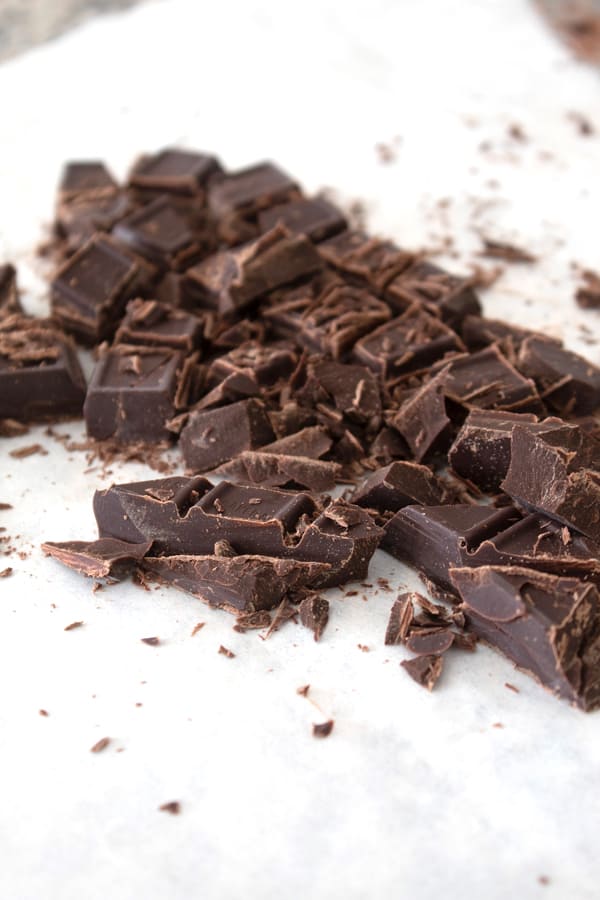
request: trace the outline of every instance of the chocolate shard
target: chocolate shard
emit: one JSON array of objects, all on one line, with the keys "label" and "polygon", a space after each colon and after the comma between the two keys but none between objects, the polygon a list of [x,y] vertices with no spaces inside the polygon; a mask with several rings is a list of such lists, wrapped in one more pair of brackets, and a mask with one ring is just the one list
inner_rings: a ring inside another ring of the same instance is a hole
[{"label": "chocolate shard", "polygon": [[452,424],[447,412],[445,392],[448,370],[443,369],[413,393],[410,398],[403,402],[397,412],[391,416],[389,422],[400,434],[410,449],[415,459],[420,462],[429,456],[447,447],[450,442],[452,433]]},{"label": "chocolate shard", "polygon": [[203,247],[185,215],[168,197],[162,196],[118,221],[112,233],[116,241],[124,244],[137,254],[148,259],[162,269],[181,270],[186,269],[203,255]]},{"label": "chocolate shard", "polygon": [[329,618],[329,603],[327,599],[319,595],[311,594],[303,599],[299,607],[299,614],[301,623],[308,629],[312,630],[315,641],[319,641],[328,622]]},{"label": "chocolate shard", "polygon": [[309,458],[315,460],[320,458],[331,450],[333,441],[325,427],[321,426],[308,426],[293,433],[285,436],[263,447],[261,452],[280,453],[290,456],[297,456]]},{"label": "chocolate shard", "polygon": [[452,327],[457,327],[467,315],[477,315],[481,313],[481,305],[474,289],[472,279],[454,275],[431,263],[423,260],[417,260],[410,266],[402,270],[393,278],[387,282],[385,289],[385,297],[394,309],[402,310],[416,301],[422,304]]},{"label": "chocolate shard", "polygon": [[600,405],[600,369],[584,358],[563,348],[557,343],[540,336],[532,336],[524,341],[520,349],[518,360],[518,368],[525,374],[534,379],[546,404],[553,410],[564,416],[574,414],[584,415],[596,411]]},{"label": "chocolate shard", "polygon": [[438,627],[440,628],[424,629],[415,631],[409,634],[405,642],[408,649],[418,656],[425,656],[433,654],[440,655],[447,651],[453,644],[455,637],[454,632],[448,627]]},{"label": "chocolate shard", "polygon": [[[342,274],[344,279],[370,288],[379,294],[393,278],[411,266],[415,260],[415,255],[399,248],[393,242],[370,237],[359,231],[346,231],[320,244],[319,251],[327,264]],[[400,309],[410,306],[412,301],[400,305]]]},{"label": "chocolate shard", "polygon": [[352,502],[360,506],[376,510],[382,513],[391,511],[395,512],[406,506],[415,504],[436,505],[444,502],[445,494],[444,486],[428,467],[411,462],[397,461],[385,467],[372,472],[357,489],[351,497]]},{"label": "chocolate shard", "polygon": [[257,233],[256,217],[260,211],[280,203],[299,198],[300,194],[297,184],[287,173],[271,163],[265,162],[231,173],[220,179],[215,179],[208,189],[208,204],[212,215],[218,223],[218,230],[221,238],[232,245],[238,243]]},{"label": "chocolate shard", "polygon": [[24,421],[46,420],[67,415],[81,415],[86,388],[83,374],[71,340],[50,320],[14,314],[0,317],[0,419]]},{"label": "chocolate shard", "polygon": [[327,563],[332,567],[314,587],[327,587],[366,577],[369,563],[383,533],[364,510],[340,500],[330,502],[325,508],[309,493],[234,484],[224,481],[213,487],[203,478],[174,478],[114,486],[94,494],[94,509],[100,535],[135,542],[154,540],[155,553],[167,555],[213,554],[217,543],[226,540],[238,554],[250,554]]},{"label": "chocolate shard", "polygon": [[443,666],[443,656],[432,654],[428,655],[419,656],[413,659],[402,660],[401,665],[409,676],[421,686],[426,688],[428,691],[432,691],[441,675]]},{"label": "chocolate shard", "polygon": [[0,265],[0,316],[8,314],[23,314],[23,310],[19,298],[17,286],[16,270],[14,266],[10,264]]},{"label": "chocolate shard", "polygon": [[600,542],[600,474],[589,467],[591,463],[597,468],[597,460],[594,441],[591,450],[579,429],[563,429],[553,432],[533,434],[521,426],[514,426],[511,439],[511,461],[506,477],[500,486],[508,495],[518,502],[574,528],[596,542]]},{"label": "chocolate shard", "polygon": [[281,487],[292,484],[318,492],[331,491],[341,476],[341,466],[335,462],[309,458],[298,455],[268,452],[263,448],[258,451],[244,451],[232,460],[219,467],[214,474],[227,477],[235,481],[241,481],[245,483]]},{"label": "chocolate shard", "polygon": [[91,378],[84,406],[84,413],[88,436],[101,440],[112,438],[122,442],[137,441],[149,442],[167,440],[172,436],[166,425],[174,416],[182,397],[186,395],[185,380],[191,377],[191,359],[185,365],[183,354],[166,349],[118,344],[102,353]]},{"label": "chocolate shard", "polygon": [[372,331],[356,343],[353,353],[356,360],[366,366],[386,380],[393,379],[408,372],[425,368],[452,352],[464,351],[464,346],[458,335],[436,317],[425,311],[420,304],[413,304],[400,316]]},{"label": "chocolate shard", "polygon": [[235,248],[218,252],[189,269],[186,275],[186,284],[191,295],[200,307],[217,309],[220,314],[226,315],[242,309],[258,298],[277,288],[318,271],[322,264],[312,243],[303,235],[292,235],[280,225],[255,240]]},{"label": "chocolate shard", "polygon": [[304,385],[293,393],[298,402],[321,409],[323,405],[332,407],[351,423],[366,426],[373,430],[380,426],[382,406],[379,386],[371,371],[362,366],[341,363],[328,359],[318,359],[309,361]]},{"label": "chocolate shard", "polygon": [[140,271],[138,264],[105,236],[94,238],[77,252],[58,272],[52,283],[52,314],[64,328],[88,343],[96,343],[111,336],[128,300],[133,294]]},{"label": "chocolate shard", "polygon": [[258,448],[273,441],[274,435],[264,406],[260,401],[253,399],[245,399],[217,409],[192,411],[181,433],[180,444],[186,467],[191,470],[206,471],[213,469],[237,456],[241,452]]},{"label": "chocolate shard", "polygon": [[130,543],[110,538],[102,538],[92,542],[75,541],[61,542],[46,542],[41,545],[42,551],[65,565],[84,575],[95,578],[123,579],[132,573],[138,564],[150,551],[153,542]]},{"label": "chocolate shard", "polygon": [[596,309],[600,308],[600,274],[591,270],[583,270],[581,274],[582,283],[576,292],[575,297],[576,302],[581,308],[588,309]]},{"label": "chocolate shard", "polygon": [[347,226],[347,222],[342,212],[324,197],[296,199],[284,204],[279,204],[261,212],[258,217],[258,225],[261,233],[269,230],[279,224],[284,225],[292,234],[304,234],[311,240],[316,243],[326,239],[344,230]]},{"label": "chocolate shard", "polygon": [[414,616],[414,599],[419,595],[410,592],[400,594],[395,601],[391,609],[384,640],[385,645],[395,645],[404,643]]},{"label": "chocolate shard", "polygon": [[134,299],[127,304],[125,315],[115,335],[115,342],[133,345],[141,344],[150,347],[160,347],[191,352],[199,348],[202,340],[204,320],[195,315],[154,300]]},{"label": "chocolate shard", "polygon": [[451,570],[451,577],[462,598],[469,627],[482,639],[499,649],[522,669],[527,671],[552,692],[584,710],[592,710],[600,706],[600,598],[597,586],[575,579],[565,578],[515,567],[496,567],[487,566],[474,569],[457,568]]},{"label": "chocolate shard", "polygon": [[215,608],[223,608],[233,612],[251,613],[275,608],[289,592],[299,590],[314,583],[327,574],[329,567],[326,563],[302,561],[244,554],[233,557],[194,555],[182,555],[147,557],[142,562],[143,571],[162,583],[172,585],[193,595]]},{"label": "chocolate shard", "polygon": [[285,378],[289,377],[297,366],[299,353],[290,342],[276,341],[266,346],[257,340],[251,340],[242,343],[227,353],[220,356],[211,363],[208,373],[209,383],[215,382],[220,383],[224,379],[232,375],[245,375],[255,379],[260,386],[270,386]]},{"label": "chocolate shard", "polygon": [[70,199],[60,199],[55,208],[54,235],[54,242],[50,248],[55,255],[61,259],[71,256],[78,251],[99,232],[109,233],[117,222],[136,208],[133,198],[124,190],[108,189],[83,191]]},{"label": "chocolate shard", "polygon": [[155,154],[143,156],[137,160],[129,174],[128,183],[132,188],[146,191],[188,196],[196,195],[210,178],[222,171],[219,160],[213,155],[175,148],[167,148]]}]

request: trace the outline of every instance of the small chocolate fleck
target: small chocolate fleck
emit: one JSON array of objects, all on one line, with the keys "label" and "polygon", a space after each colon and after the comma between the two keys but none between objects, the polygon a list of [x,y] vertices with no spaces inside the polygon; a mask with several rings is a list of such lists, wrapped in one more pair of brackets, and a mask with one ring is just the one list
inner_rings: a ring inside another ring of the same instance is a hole
[{"label": "small chocolate fleck", "polygon": [[13,508],[12,504],[8,503],[2,502],[0,504],[0,511],[3,511],[8,510]]},{"label": "small chocolate fleck", "polygon": [[328,737],[332,732],[334,725],[334,720],[330,719],[322,723],[313,723],[313,737],[323,738]]},{"label": "small chocolate fleck", "polygon": [[191,633],[192,637],[196,635],[205,625],[207,623],[203,622],[198,622],[194,627]]},{"label": "small chocolate fleck", "polygon": [[109,737],[104,737],[95,743],[89,750],[93,753],[98,753],[104,750],[110,744],[111,740]]},{"label": "small chocolate fleck", "polygon": [[39,715],[43,717],[49,717],[49,715],[48,711],[44,709],[40,709],[39,711]]},{"label": "small chocolate fleck", "polygon": [[75,621],[67,625],[64,629],[64,631],[70,631],[78,628],[84,625],[84,621]]},{"label": "small chocolate fleck", "polygon": [[181,805],[179,801],[169,801],[159,806],[159,811],[166,812],[173,815],[178,815],[181,811]]},{"label": "small chocolate fleck", "polygon": [[306,697],[307,697],[308,694],[310,689],[310,685],[306,684],[301,686],[296,689],[296,693],[301,696]]},{"label": "small chocolate fleck", "polygon": [[508,682],[504,684],[506,688],[516,693],[520,693],[520,691],[516,686]]},{"label": "small chocolate fleck", "polygon": [[236,654],[221,644],[218,651],[218,653],[223,655],[227,657],[228,658],[234,658]]},{"label": "small chocolate fleck", "polygon": [[493,723],[492,727],[497,729],[501,729],[505,727],[503,723],[499,722],[494,722],[496,723]]},{"label": "small chocolate fleck", "polygon": [[9,566],[4,569],[4,570],[0,571],[0,578],[4,578],[10,576],[13,572],[13,568]]},{"label": "small chocolate fleck", "polygon": [[156,646],[160,644],[160,639],[156,636],[152,637],[142,638],[141,641],[146,644],[150,646]]},{"label": "small chocolate fleck", "polygon": [[35,454],[47,455],[47,451],[38,443],[17,448],[9,452],[9,455],[13,458],[20,460]]},{"label": "small chocolate fleck", "polygon": [[323,597],[319,595],[308,595],[301,603],[299,607],[300,620],[303,625],[313,631],[314,640],[318,641],[322,635],[329,618],[329,602]]}]

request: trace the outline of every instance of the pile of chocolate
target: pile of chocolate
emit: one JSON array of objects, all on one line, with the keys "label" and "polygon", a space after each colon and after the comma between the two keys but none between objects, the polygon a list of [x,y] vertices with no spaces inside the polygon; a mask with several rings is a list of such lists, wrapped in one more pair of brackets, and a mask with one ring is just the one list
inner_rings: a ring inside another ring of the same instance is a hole
[{"label": "pile of chocolate", "polygon": [[[227,174],[214,156],[172,149],[138,159],[121,187],[100,162],[67,165],[59,190],[50,252],[60,264],[51,286],[51,318],[43,321],[22,315],[10,266],[0,276],[0,428],[11,434],[20,422],[84,413],[89,438],[124,446],[179,446],[187,475],[113,486],[94,497],[99,541],[43,545],[49,553],[91,576],[118,578],[134,570],[237,613],[240,627],[264,627],[297,613],[319,635],[328,614],[320,589],[364,578],[377,545],[418,570],[443,604],[403,597],[394,606],[386,640],[405,643],[416,655],[407,670],[429,688],[440,674],[442,655],[453,645],[471,649],[476,636],[498,648],[559,695],[588,710],[600,705],[600,434],[595,414],[600,404],[600,370],[551,338],[482,316],[472,280],[452,275],[406,249],[350,228],[342,212],[323,197],[306,197],[295,180],[269,162]],[[86,390],[72,340],[95,348],[96,366]],[[340,484],[350,485],[343,500],[322,494]]]}]

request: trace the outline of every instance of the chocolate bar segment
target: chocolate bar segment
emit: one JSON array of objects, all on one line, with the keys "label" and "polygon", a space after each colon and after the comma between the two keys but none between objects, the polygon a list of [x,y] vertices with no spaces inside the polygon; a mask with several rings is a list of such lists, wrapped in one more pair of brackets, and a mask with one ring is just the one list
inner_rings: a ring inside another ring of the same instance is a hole
[{"label": "chocolate bar segment", "polygon": [[573,414],[584,415],[594,412],[600,405],[600,369],[584,358],[561,347],[558,343],[540,336],[533,336],[526,339],[521,346],[518,359],[518,367],[525,374],[534,379],[546,404],[553,410],[564,416]]},{"label": "chocolate bar segment", "polygon": [[253,450],[274,440],[274,435],[264,406],[259,400],[247,399],[213,410],[195,410],[191,412],[180,436],[180,444],[186,467],[195,471],[208,471],[231,459],[246,450]]},{"label": "chocolate bar segment", "polygon": [[354,493],[351,498],[352,502],[360,506],[377,510],[382,513],[391,511],[395,512],[406,506],[415,504],[432,505],[443,503],[445,492],[443,485],[428,467],[411,462],[397,461],[370,474]]},{"label": "chocolate bar segment", "polygon": [[215,156],[176,148],[167,148],[155,154],[142,156],[134,165],[129,175],[129,186],[147,192],[154,192],[190,196],[196,195],[212,176],[222,171],[219,161]]},{"label": "chocolate bar segment", "polygon": [[462,598],[469,627],[481,638],[507,655],[518,667],[527,671],[552,692],[584,710],[590,711],[600,706],[600,597],[596,586],[576,579],[564,578],[515,567],[482,567],[477,569],[456,568],[451,570],[451,577]]},{"label": "chocolate bar segment", "polygon": [[292,234],[304,234],[311,240],[316,243],[326,239],[344,230],[347,226],[346,219],[340,210],[324,198],[303,198],[274,206],[260,213],[258,219],[259,231],[265,232],[279,224],[285,226]]},{"label": "chocolate bar segment", "polygon": [[108,194],[114,194],[118,189],[118,184],[103,162],[94,160],[74,161],[67,163],[64,167],[58,188],[58,192],[60,201],[71,201],[85,196],[89,198],[92,195],[96,197]]},{"label": "chocolate bar segment", "polygon": [[503,355],[495,345],[472,354],[456,357],[447,364],[444,385],[444,393],[447,398],[466,408],[497,409],[515,412],[528,412],[536,414],[544,414],[544,408],[533,381],[522,376]]},{"label": "chocolate bar segment", "polygon": [[265,345],[257,341],[247,341],[220,356],[211,363],[208,374],[209,384],[213,379],[218,383],[232,375],[240,375],[244,374],[255,379],[258,384],[265,386],[274,384],[281,379],[286,378],[294,371],[298,362],[298,352],[291,342],[276,341]]},{"label": "chocolate bar segment", "polygon": [[452,423],[447,411],[445,391],[447,376],[447,369],[443,369],[414,392],[390,418],[389,422],[403,438],[416,460],[420,462],[430,455],[447,448],[450,442],[452,433]]},{"label": "chocolate bar segment", "polygon": [[131,345],[139,344],[149,347],[161,347],[190,352],[198,349],[202,340],[205,322],[199,317],[155,300],[134,299],[127,304],[125,315],[115,335],[115,342]]},{"label": "chocolate bar segment", "polygon": [[[402,250],[390,241],[371,237],[359,231],[345,231],[319,245],[319,251],[326,262],[343,275],[344,279],[369,288],[378,294],[382,293],[387,284],[402,272],[409,268],[415,261],[415,254]],[[413,300],[397,307],[399,311],[411,305]]]},{"label": "chocolate bar segment", "polygon": [[236,244],[247,239],[258,231],[256,217],[260,211],[280,203],[299,198],[300,192],[297,183],[286,173],[272,163],[266,162],[231,173],[213,183],[208,190],[208,203],[211,214],[217,222],[220,237],[229,244]]},{"label": "chocolate bar segment", "polygon": [[203,249],[187,218],[168,198],[163,196],[158,198],[130,215],[120,220],[112,232],[115,239],[128,247],[137,254],[148,259],[163,269],[179,270],[186,269],[202,256]]},{"label": "chocolate bar segment", "polygon": [[86,389],[84,377],[78,359],[71,341],[51,320],[34,318],[15,314],[0,317],[0,417],[25,421],[45,420],[66,415],[81,415]]},{"label": "chocolate bar segment", "polygon": [[237,485],[224,481],[213,487],[205,479],[197,477],[192,479],[176,478],[114,486],[95,495],[94,508],[100,536],[135,542],[154,540],[155,553],[167,555],[206,555],[214,553],[218,542],[227,541],[237,554],[251,554],[329,564],[332,568],[315,583],[320,588],[366,577],[370,559],[376,548],[382,533],[364,510],[340,500],[331,502],[324,508],[309,494],[252,486]]},{"label": "chocolate bar segment", "polygon": [[42,551],[68,567],[89,577],[121,579],[131,574],[142,559],[151,550],[152,542],[133,544],[109,538],[103,538],[93,542],[73,541],[59,543],[49,542],[42,544]]}]

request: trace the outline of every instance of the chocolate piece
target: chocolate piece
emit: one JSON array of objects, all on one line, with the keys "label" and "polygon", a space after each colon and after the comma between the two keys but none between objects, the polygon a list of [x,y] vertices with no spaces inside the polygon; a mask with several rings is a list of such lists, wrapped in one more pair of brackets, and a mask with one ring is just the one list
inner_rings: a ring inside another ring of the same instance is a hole
[{"label": "chocolate piece", "polygon": [[454,328],[468,315],[477,315],[481,313],[481,305],[473,287],[473,283],[471,279],[453,275],[433,264],[419,259],[386,283],[385,298],[395,310],[401,311],[415,302],[423,304],[431,312],[440,316],[442,320]]},{"label": "chocolate piece", "polygon": [[380,465],[389,463],[397,459],[406,460],[410,455],[409,449],[405,441],[395,429],[388,427],[383,427],[370,444],[369,453],[370,458]]},{"label": "chocolate piece", "polygon": [[314,640],[319,641],[329,620],[329,604],[328,600],[321,596],[312,594],[304,598],[300,604],[299,608],[300,622],[307,628],[313,631]]},{"label": "chocolate piece", "polygon": [[160,347],[191,352],[199,347],[202,337],[204,322],[198,317],[154,300],[135,299],[127,304],[126,313],[115,335],[115,342],[131,345],[139,344],[152,347]]},{"label": "chocolate piece", "polygon": [[58,189],[60,201],[69,201],[80,198],[84,195],[88,198],[91,194],[96,197],[108,194],[114,194],[118,189],[118,184],[103,163],[99,161],[76,161],[65,164]]},{"label": "chocolate piece", "polygon": [[316,272],[322,264],[312,243],[302,235],[292,236],[280,225],[250,243],[214,254],[187,271],[186,284],[191,296],[201,307],[217,309],[220,314],[225,315],[244,308],[259,297],[279,287]]},{"label": "chocolate piece", "polygon": [[518,349],[524,340],[536,333],[504,321],[486,318],[474,315],[469,315],[461,322],[460,333],[469,350],[479,350],[497,342],[504,353],[510,345],[511,350]]},{"label": "chocolate piece", "polygon": [[436,317],[429,314],[419,304],[414,304],[399,317],[371,332],[356,343],[353,354],[356,359],[387,380],[408,372],[426,367],[450,353],[464,350],[464,345],[456,334]]},{"label": "chocolate piece", "polygon": [[257,341],[247,341],[214,361],[210,366],[208,374],[209,383],[213,380],[219,382],[233,374],[245,374],[256,379],[257,383],[264,386],[272,385],[283,378],[287,378],[295,370],[298,360],[298,354],[290,342],[274,342],[266,346],[262,345]]},{"label": "chocolate piece", "polygon": [[583,281],[583,285],[578,288],[575,295],[575,299],[579,306],[585,309],[596,309],[600,308],[600,275],[594,271],[588,270],[581,271],[581,277]]},{"label": "chocolate piece", "polygon": [[519,426],[514,426],[511,439],[511,461],[506,477],[500,486],[508,495],[519,502],[576,529],[596,542],[600,542],[600,474],[588,468],[591,463],[598,463],[594,451],[590,451],[579,429],[572,429],[575,433],[571,434],[565,429],[544,434],[534,434]]},{"label": "chocolate piece", "polygon": [[313,736],[319,738],[325,738],[329,736],[332,732],[335,724],[334,720],[331,719],[321,723],[313,723],[312,730]]},{"label": "chocolate piece", "polygon": [[74,349],[70,340],[49,320],[16,315],[0,317],[0,419],[28,421],[42,420],[65,415],[80,415],[85,397],[85,381]]},{"label": "chocolate piece", "polygon": [[452,423],[447,413],[445,393],[448,371],[444,369],[420,387],[408,400],[401,405],[399,409],[390,419],[390,423],[400,434],[410,449],[415,459],[420,462],[428,456],[446,447],[451,440]]},{"label": "chocolate piece", "polygon": [[47,542],[41,545],[44,552],[58,561],[80,573],[95,578],[113,578],[121,580],[130,574],[141,560],[151,550],[152,541],[133,544],[110,538],[103,538],[92,542],[72,541],[59,543]]},{"label": "chocolate piece", "polygon": [[256,230],[255,218],[259,211],[300,196],[296,182],[290,176],[273,164],[266,162],[229,174],[211,185],[208,191],[208,203],[211,213],[218,222],[218,230],[222,239],[229,243],[234,244],[251,236]]},{"label": "chocolate piece", "polygon": [[253,450],[272,441],[274,436],[265,408],[259,400],[247,399],[213,410],[192,411],[181,433],[180,444],[186,467],[191,470],[207,471],[233,458],[245,450]]},{"label": "chocolate piece", "polygon": [[261,312],[278,336],[290,338],[310,350],[330,355],[337,360],[352,349],[358,339],[390,318],[391,313],[387,304],[365,290],[334,282],[328,284],[320,291],[322,281],[318,280],[274,298]]},{"label": "chocolate piece", "polygon": [[96,237],[78,251],[59,271],[52,283],[52,312],[64,328],[89,342],[97,342],[111,335],[134,288],[140,273],[139,267],[133,259],[124,253],[105,237]]},{"label": "chocolate piece", "polygon": [[387,645],[394,645],[404,643],[407,636],[413,618],[414,612],[413,599],[418,596],[411,592],[401,594],[397,597],[391,609],[389,619],[386,630],[384,643]]},{"label": "chocolate piece", "polygon": [[544,407],[532,380],[523,377],[502,354],[496,346],[491,346],[475,353],[457,357],[447,364],[443,390],[446,397],[465,408],[498,409],[516,412],[544,413]]},{"label": "chocolate piece", "polygon": [[20,301],[17,288],[16,271],[13,265],[10,264],[0,265],[0,315],[17,313],[22,315],[23,311]]},{"label": "chocolate piece", "polygon": [[185,270],[202,256],[203,249],[185,216],[170,202],[169,198],[162,196],[119,221],[113,230],[114,238],[141,256],[145,257],[162,269]]},{"label": "chocolate piece", "polygon": [[71,199],[59,202],[56,208],[54,226],[55,243],[51,248],[60,258],[71,256],[99,232],[110,232],[115,225],[119,221],[136,207],[128,192],[106,188],[107,190],[82,192]]},{"label": "chocolate piece", "polygon": [[166,812],[173,815],[179,815],[181,811],[181,803],[178,801],[170,801],[160,805],[157,810],[161,811]]},{"label": "chocolate piece", "polygon": [[463,600],[468,624],[477,635],[500,650],[554,693],[587,711],[597,708],[600,704],[600,598],[597,587],[574,579],[562,578],[525,569],[506,567],[483,567],[476,569],[451,569],[451,577]]},{"label": "chocolate piece", "polygon": [[323,456],[331,449],[333,442],[326,429],[321,426],[308,426],[294,433],[281,438],[263,447],[260,452],[275,453],[308,458],[315,460]]},{"label": "chocolate piece", "polygon": [[301,589],[326,574],[329,566],[318,562],[302,562],[292,559],[271,558],[258,555],[239,555],[232,558],[200,555],[176,555],[160,557],[146,557],[142,563],[143,571],[163,583],[172,585],[191,594],[216,608],[223,608],[233,612],[254,612],[258,610],[271,610],[291,591]]},{"label": "chocolate piece", "polygon": [[410,462],[399,461],[377,470],[367,477],[351,497],[351,501],[359,506],[375,509],[382,513],[388,511],[396,511],[406,506],[414,504],[433,505],[443,503],[445,492],[442,484],[429,468]]},{"label": "chocolate piece", "polygon": [[283,225],[293,234],[304,234],[314,242],[318,243],[344,230],[347,226],[347,222],[342,212],[325,198],[317,197],[310,199],[303,198],[274,206],[260,213],[258,219],[258,225],[261,232],[267,231],[279,223]]},{"label": "chocolate piece", "polygon": [[405,642],[409,650],[419,656],[424,656],[432,654],[442,654],[448,650],[452,645],[454,641],[455,635],[449,628],[439,628],[434,630],[419,630],[413,633],[409,634]]},{"label": "chocolate piece", "polygon": [[219,467],[214,474],[225,476],[235,481],[241,481],[245,483],[277,487],[282,487],[291,484],[306,488],[312,491],[321,492],[332,490],[340,477],[341,469],[337,463],[304,457],[299,455],[288,455],[280,453],[266,452],[264,448],[259,451],[244,451],[231,461]]},{"label": "chocolate piece", "polygon": [[583,415],[594,412],[600,405],[600,369],[584,358],[563,348],[555,342],[541,337],[532,336],[524,341],[519,351],[518,366],[521,371],[535,380],[544,401],[548,406],[562,415],[578,414]]},{"label": "chocolate piece", "polygon": [[381,420],[381,399],[378,385],[370,370],[362,366],[345,364],[330,360],[310,360],[306,373],[306,381],[302,388],[295,391],[295,396],[300,402],[323,411],[325,407],[336,410],[351,423],[362,425],[374,430],[379,427]]},{"label": "chocolate piece", "polygon": [[271,618],[270,613],[266,610],[260,610],[256,612],[242,613],[237,615],[235,624],[232,629],[240,633],[244,633],[249,630],[260,629],[267,629],[271,624]]},{"label": "chocolate piece", "polygon": [[94,507],[100,535],[135,542],[153,539],[156,553],[170,555],[213,553],[217,541],[227,540],[238,554],[251,554],[328,563],[332,569],[312,587],[324,587],[364,578],[382,533],[364,510],[337,499],[323,509],[310,494],[239,485],[223,482],[213,487],[202,477],[189,478],[170,478],[134,484],[116,485],[95,494]]},{"label": "chocolate piece", "polygon": [[[393,242],[370,237],[358,231],[344,231],[344,232],[320,244],[319,251],[328,264],[343,274],[344,278],[368,287],[379,293],[383,291],[389,281],[412,265],[415,260],[415,255],[400,249]],[[401,309],[408,307],[411,303],[406,303]]]},{"label": "chocolate piece", "polygon": [[183,354],[165,349],[119,344],[103,352],[95,368],[89,385],[84,407],[88,436],[101,440],[112,438],[123,442],[168,440],[171,436],[167,424],[185,403],[193,356],[184,364]]},{"label": "chocolate piece", "polygon": [[222,171],[219,161],[215,156],[176,148],[167,148],[155,154],[142,156],[133,166],[128,180],[131,187],[147,191],[191,196],[196,195],[212,176]]},{"label": "chocolate piece", "polygon": [[443,656],[433,654],[429,655],[419,656],[413,659],[409,659],[401,661],[401,666],[405,669],[408,675],[421,686],[426,688],[428,691],[432,691],[442,672],[443,664]]},{"label": "chocolate piece", "polygon": [[528,251],[509,243],[486,238],[482,238],[483,248],[478,255],[490,258],[499,259],[509,262],[522,263],[533,263],[537,261],[537,257]]}]

